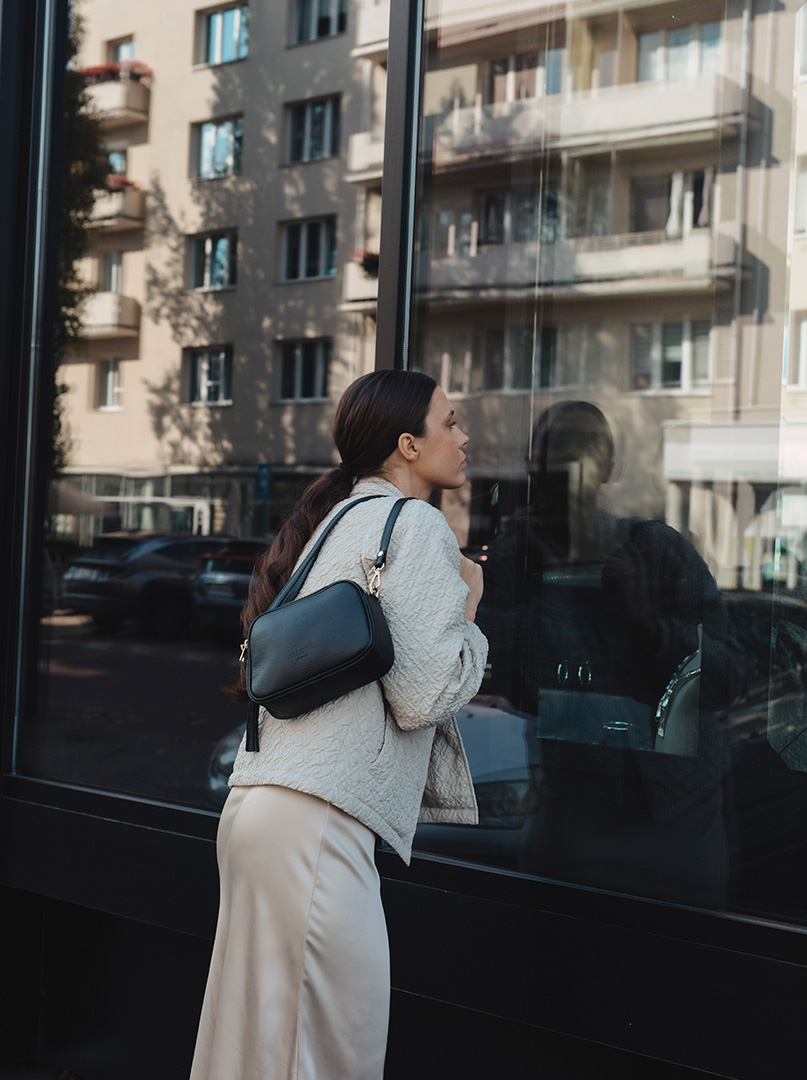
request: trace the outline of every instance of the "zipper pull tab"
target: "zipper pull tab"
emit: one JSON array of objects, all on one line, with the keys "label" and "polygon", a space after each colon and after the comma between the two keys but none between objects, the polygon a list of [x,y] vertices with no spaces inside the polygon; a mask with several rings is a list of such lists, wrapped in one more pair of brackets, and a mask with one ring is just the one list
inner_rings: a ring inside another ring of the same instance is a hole
[{"label": "zipper pull tab", "polygon": [[248,640],[245,640],[240,647],[241,650],[239,659],[241,663],[246,663],[246,655],[248,647]]}]

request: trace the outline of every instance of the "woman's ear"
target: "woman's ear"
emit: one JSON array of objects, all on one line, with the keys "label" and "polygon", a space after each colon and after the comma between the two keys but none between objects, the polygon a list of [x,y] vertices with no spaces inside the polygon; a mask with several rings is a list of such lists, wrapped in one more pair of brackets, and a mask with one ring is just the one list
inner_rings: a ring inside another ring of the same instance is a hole
[{"label": "woman's ear", "polygon": [[398,439],[398,450],[406,461],[411,462],[416,460],[419,452],[413,436],[408,433],[402,433]]}]

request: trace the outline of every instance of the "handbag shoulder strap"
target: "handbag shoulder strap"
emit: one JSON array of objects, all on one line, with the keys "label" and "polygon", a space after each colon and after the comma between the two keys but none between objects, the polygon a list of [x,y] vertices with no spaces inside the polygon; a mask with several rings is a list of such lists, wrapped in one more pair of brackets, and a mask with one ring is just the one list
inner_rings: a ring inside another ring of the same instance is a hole
[{"label": "handbag shoulder strap", "polygon": [[[371,500],[386,497],[381,495],[368,495],[355,500],[344,507],[333,517],[322,532],[316,543],[270,606],[271,610],[296,599],[325,541],[337,523],[349,511],[361,503]],[[389,514],[383,531],[382,538],[374,566],[379,569],[384,566],[394,524],[403,505],[409,499],[402,497],[395,502]]]}]

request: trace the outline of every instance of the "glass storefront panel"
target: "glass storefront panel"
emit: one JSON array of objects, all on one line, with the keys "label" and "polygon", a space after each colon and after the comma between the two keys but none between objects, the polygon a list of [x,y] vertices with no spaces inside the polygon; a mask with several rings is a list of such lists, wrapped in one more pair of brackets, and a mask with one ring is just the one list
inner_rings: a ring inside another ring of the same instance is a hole
[{"label": "glass storefront panel", "polygon": [[254,562],[306,484],[334,463],[330,432],[335,404],[345,386],[374,364],[389,6],[366,3],[312,5],[290,3],[202,6],[183,0],[159,6],[148,0],[122,7],[113,0],[81,0],[72,6],[65,79],[64,154],[58,198],[61,236],[54,433],[48,458],[37,464],[49,477],[36,693],[28,698],[18,730],[17,773],[195,806],[220,807],[242,714],[220,691],[238,675],[239,617]]},{"label": "glass storefront panel", "polygon": [[469,436],[469,485],[441,502],[464,551],[483,565],[486,585],[478,621],[490,639],[490,665],[482,691],[459,717],[480,806],[480,827],[422,825],[416,847],[552,879],[699,906],[806,921],[807,789],[804,652],[807,645],[807,430],[804,413],[807,265],[801,202],[807,86],[794,44],[804,39],[797,5],[722,4],[573,2],[559,7],[478,0],[427,0],[409,362],[439,380]]}]

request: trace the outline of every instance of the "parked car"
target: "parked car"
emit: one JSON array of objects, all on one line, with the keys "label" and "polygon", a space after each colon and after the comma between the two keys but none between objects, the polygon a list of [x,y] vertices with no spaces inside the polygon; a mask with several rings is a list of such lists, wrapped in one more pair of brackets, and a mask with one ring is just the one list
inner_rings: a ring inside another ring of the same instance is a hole
[{"label": "parked car", "polygon": [[179,636],[188,628],[192,614],[192,577],[199,568],[200,560],[222,548],[229,540],[220,536],[162,534],[138,538],[134,543],[110,543],[102,537],[99,546],[72,560],[63,577],[63,604],[77,614],[89,614],[98,628],[106,633],[115,630],[128,619],[135,619],[143,631],[151,636],[165,638]]},{"label": "parked car", "polygon": [[239,616],[247,597],[252,572],[257,558],[265,551],[269,540],[231,540],[204,560],[202,567],[193,577],[192,586],[193,619],[201,625],[236,635],[240,633]]},{"label": "parked car", "polygon": [[[735,859],[741,871],[761,860],[785,858],[791,834],[800,832],[807,787],[807,775],[787,766],[776,750],[778,714],[795,701],[802,705],[807,691],[807,603],[796,597],[781,597],[774,610],[770,593],[739,591],[724,593],[748,666],[746,688],[737,700],[716,718],[722,730],[728,791],[727,810],[736,839]],[[540,750],[535,750],[535,719],[520,714],[505,700],[492,694],[479,694],[456,716],[468,758],[479,807],[479,825],[420,824],[415,841],[416,849],[523,872],[535,872],[534,839],[541,822]],[[219,809],[226,797],[228,780],[244,730],[243,723],[220,739],[209,761],[206,796],[208,804]]]}]

